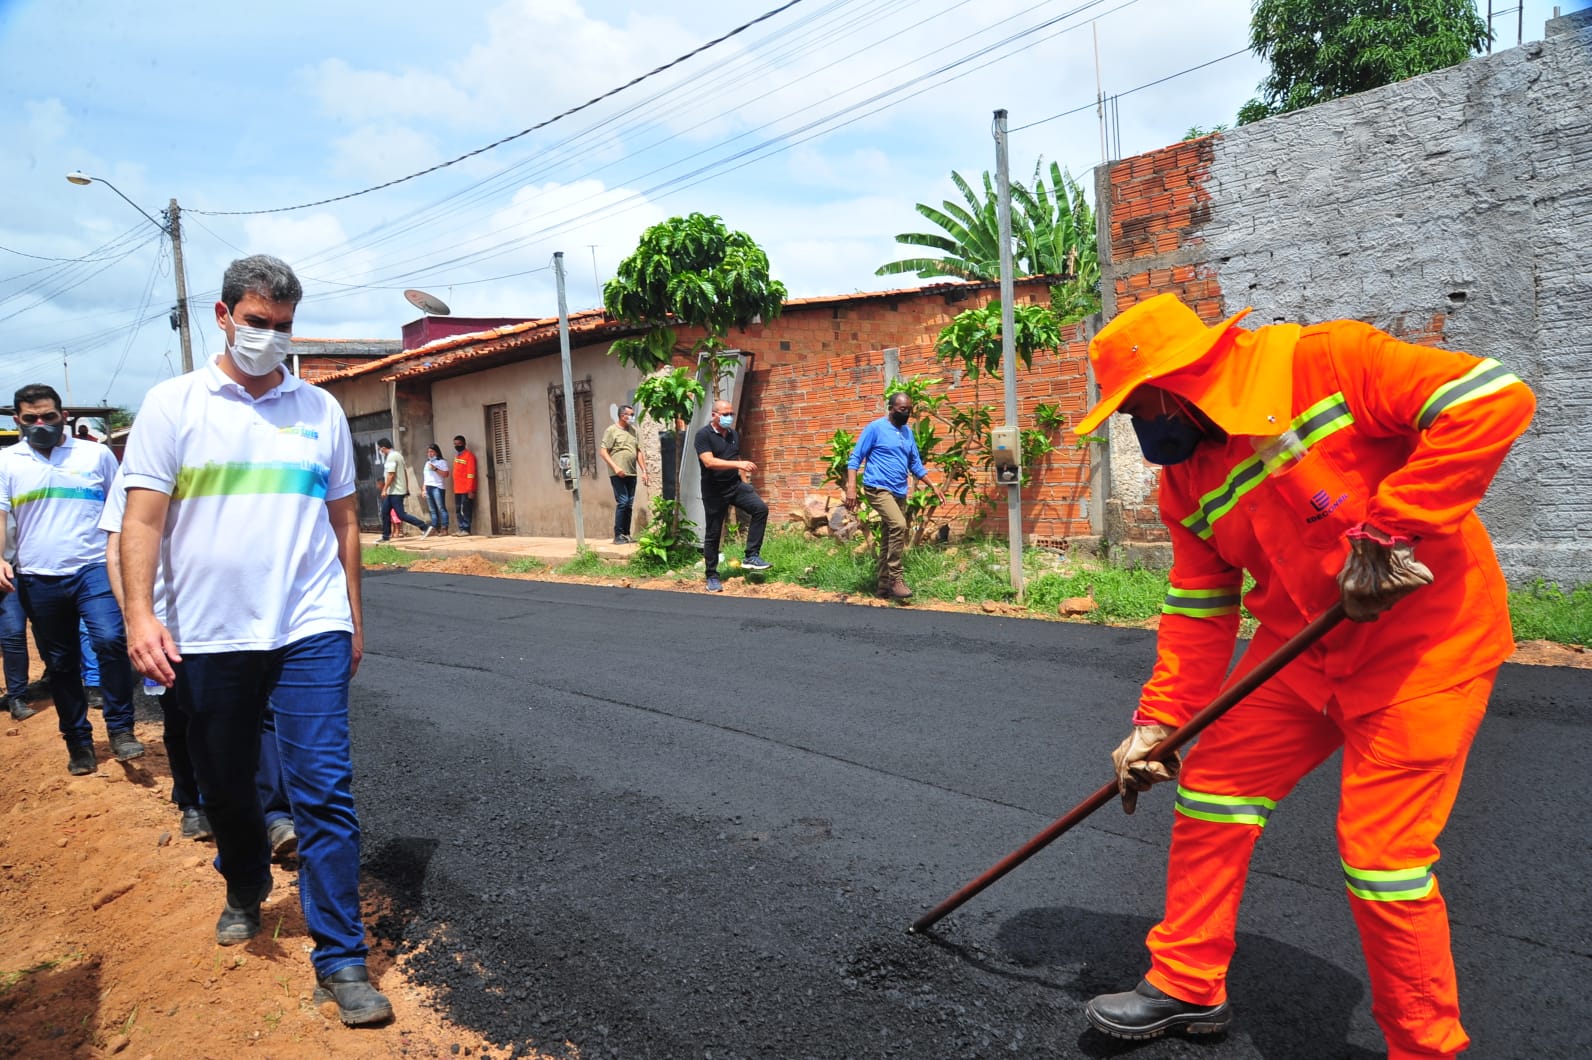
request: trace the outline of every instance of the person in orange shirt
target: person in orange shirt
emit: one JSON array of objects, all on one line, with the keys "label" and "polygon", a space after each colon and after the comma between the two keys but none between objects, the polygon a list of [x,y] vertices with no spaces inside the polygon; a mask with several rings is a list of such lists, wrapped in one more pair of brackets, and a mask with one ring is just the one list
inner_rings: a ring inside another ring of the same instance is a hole
[{"label": "person in orange shirt", "polygon": [[467,447],[466,439],[461,435],[453,437],[453,447],[456,453],[452,475],[459,536],[468,536],[471,532],[477,483],[477,460]]},{"label": "person in orange shirt", "polygon": [[[1251,852],[1274,809],[1302,777],[1343,748],[1337,835],[1343,878],[1369,970],[1373,1009],[1393,1059],[1452,1056],[1465,1049],[1446,909],[1432,866],[1499,665],[1513,650],[1503,576],[1475,507],[1535,408],[1532,392],[1498,361],[1406,343],[1358,321],[1237,328],[1247,309],[1210,328],[1170,293],[1129,307],[1097,334],[1088,351],[1103,397],[1074,429],[1086,436],[1114,411],[1130,416],[1145,458],[1162,466],[1158,500],[1174,553],[1154,669],[1141,694],[1131,733],[1112,754],[1126,810],[1156,782],[1177,781],[1164,919],[1147,936],[1151,968],[1134,990],[1092,998],[1085,1013],[1098,1030],[1123,1039],[1219,1032],[1231,1022],[1225,981]],[[1235,678],[1340,600],[1349,618],[1205,731],[1185,762],[1148,763],[1151,749],[1220,691],[1235,646],[1244,573],[1255,579],[1242,601],[1259,624]]]}]

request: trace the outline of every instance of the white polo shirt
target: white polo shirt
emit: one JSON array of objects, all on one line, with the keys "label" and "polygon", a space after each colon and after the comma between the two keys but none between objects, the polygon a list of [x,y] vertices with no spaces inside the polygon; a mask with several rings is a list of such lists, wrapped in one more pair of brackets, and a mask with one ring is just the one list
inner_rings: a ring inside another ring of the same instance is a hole
[{"label": "white polo shirt", "polygon": [[45,456],[22,440],[0,451],[0,511],[12,511],[16,521],[17,543],[16,569],[27,574],[68,575],[105,560],[104,539],[98,525],[108,489],[118,470],[116,460],[109,448],[94,441],[67,436]]},{"label": "white polo shirt", "polygon": [[344,412],[329,395],[286,372],[283,382],[256,400],[212,361],[204,367],[151,388],[135,420],[123,462],[127,489],[155,489],[172,497],[161,544],[158,575],[167,608],[166,624],[180,652],[202,654],[279,648],[319,633],[353,629],[346,580],[326,505],[355,493],[352,441]]},{"label": "white polo shirt", "polygon": [[[120,534],[125,513],[126,491],[125,476],[119,468],[118,473],[111,485],[99,523],[99,528],[107,534]],[[165,620],[164,595],[164,586],[161,573],[157,570],[154,588],[153,610],[156,618],[164,624]]]}]

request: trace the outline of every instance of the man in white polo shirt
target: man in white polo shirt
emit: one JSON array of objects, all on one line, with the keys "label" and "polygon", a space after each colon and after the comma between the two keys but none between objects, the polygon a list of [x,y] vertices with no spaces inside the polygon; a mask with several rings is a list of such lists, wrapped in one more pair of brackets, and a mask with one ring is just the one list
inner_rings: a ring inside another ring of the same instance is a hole
[{"label": "man in white polo shirt", "polygon": [[[274,711],[282,768],[299,837],[301,904],[314,944],[315,1002],[336,1001],[342,1021],[351,1025],[390,1020],[392,1007],[369,983],[359,899],[359,826],[353,799],[348,707],[350,680],[361,659],[360,554],[351,435],[341,408],[324,391],[303,384],[282,367],[302,289],[290,267],[274,257],[258,255],[234,261],[225,272],[215,318],[226,339],[225,351],[202,368],[152,388],[139,411],[124,460],[127,499],[120,543],[130,657],[139,672],[177,691],[188,714],[190,749],[226,884],[226,901],[215,931],[221,945],[245,942],[261,929],[260,907],[271,887],[265,822],[254,784],[266,705]],[[157,573],[166,610],[164,625],[152,611]]]},{"label": "man in white polo shirt", "polygon": [[133,736],[133,680],[128,661],[122,616],[107,579],[99,517],[118,464],[108,448],[94,441],[67,436],[59,394],[50,386],[40,384],[23,387],[15,393],[15,417],[24,442],[0,451],[0,511],[14,514],[17,552],[15,566],[0,560],[0,590],[16,589],[46,666],[61,733],[69,751],[68,772],[78,776],[95,772],[96,762],[81,667],[79,622],[85,626],[100,662],[104,720],[113,754],[122,762],[142,756],[145,747]]}]

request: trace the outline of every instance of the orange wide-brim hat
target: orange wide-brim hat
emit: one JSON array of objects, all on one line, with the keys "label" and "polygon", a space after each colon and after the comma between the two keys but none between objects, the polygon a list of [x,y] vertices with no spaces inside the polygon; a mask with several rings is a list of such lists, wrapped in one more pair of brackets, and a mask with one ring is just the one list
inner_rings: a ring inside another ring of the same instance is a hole
[{"label": "orange wide-brim hat", "polygon": [[1251,309],[1246,308],[1212,327],[1173,294],[1165,293],[1131,306],[1108,323],[1090,342],[1088,354],[1102,397],[1072,430],[1079,436],[1089,435],[1141,385],[1182,370],[1206,357]]}]

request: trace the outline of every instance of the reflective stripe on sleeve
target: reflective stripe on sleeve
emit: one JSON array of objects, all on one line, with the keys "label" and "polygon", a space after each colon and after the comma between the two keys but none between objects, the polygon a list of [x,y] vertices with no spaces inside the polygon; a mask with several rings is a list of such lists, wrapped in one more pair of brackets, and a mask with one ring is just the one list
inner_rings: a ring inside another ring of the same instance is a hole
[{"label": "reflective stripe on sleeve", "polygon": [[1174,812],[1198,819],[1218,823],[1252,825],[1263,828],[1277,804],[1274,800],[1261,797],[1221,796],[1191,791],[1179,785]]},{"label": "reflective stripe on sleeve", "polygon": [[1169,588],[1163,604],[1163,614],[1176,614],[1199,618],[1209,618],[1238,612],[1241,601],[1241,591],[1239,586],[1211,589],[1180,589],[1174,586]]},{"label": "reflective stripe on sleeve", "polygon": [[1429,895],[1435,887],[1436,881],[1430,865],[1405,869],[1389,870],[1358,869],[1342,862],[1347,888],[1351,894],[1368,901],[1396,901],[1421,899]]},{"label": "reflective stripe on sleeve", "polygon": [[1495,359],[1487,358],[1464,376],[1438,388],[1420,411],[1417,421],[1417,429],[1427,430],[1435,421],[1439,414],[1448,408],[1489,395],[1522,381]]}]

